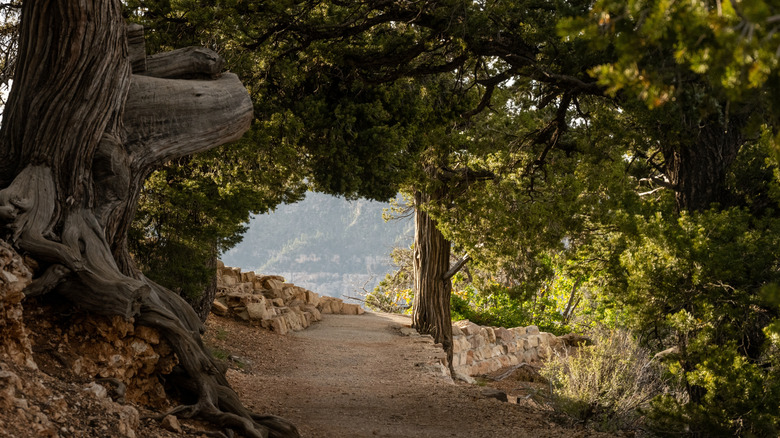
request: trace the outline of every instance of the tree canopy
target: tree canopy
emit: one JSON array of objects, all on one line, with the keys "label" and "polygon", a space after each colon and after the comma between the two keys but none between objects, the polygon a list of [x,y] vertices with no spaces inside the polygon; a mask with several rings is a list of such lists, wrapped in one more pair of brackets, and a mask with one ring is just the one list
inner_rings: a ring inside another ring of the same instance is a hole
[{"label": "tree canopy", "polygon": [[[556,276],[573,276],[595,303],[617,309],[616,323],[629,328],[654,350],[677,348],[666,364],[686,397],[657,399],[652,416],[660,433],[685,426],[693,434],[775,434],[780,426],[776,372],[778,335],[777,200],[778,9],[771,1],[656,1],[439,1],[411,2],[375,0],[361,2],[285,1],[280,2],[136,0],[126,2],[125,16],[147,26],[147,41],[155,50],[199,43],[216,51],[245,82],[251,95],[255,122],[239,149],[210,157],[181,159],[148,180],[136,230],[138,243],[165,234],[171,243],[182,218],[196,218],[204,231],[176,237],[182,241],[208,239],[204,257],[231,243],[247,213],[299,198],[304,187],[353,198],[389,199],[401,190],[416,194],[418,211],[428,216],[431,233],[437,231],[442,263],[449,264],[449,242],[496,278],[513,295],[527,298]],[[253,200],[230,213],[211,203],[215,198]],[[161,255],[138,246],[136,252],[151,266]]]}]

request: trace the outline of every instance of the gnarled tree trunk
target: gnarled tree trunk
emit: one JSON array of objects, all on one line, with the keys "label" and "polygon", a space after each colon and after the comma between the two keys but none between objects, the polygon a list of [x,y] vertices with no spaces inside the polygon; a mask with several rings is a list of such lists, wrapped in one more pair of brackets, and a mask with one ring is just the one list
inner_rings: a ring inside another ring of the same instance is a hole
[{"label": "gnarled tree trunk", "polygon": [[173,347],[181,363],[170,380],[195,396],[196,403],[173,410],[179,416],[198,416],[251,437],[299,436],[293,425],[275,417],[262,417],[246,411],[200,340],[201,321],[188,305],[174,293],[140,275],[127,252],[126,238],[144,178],[156,167],[170,159],[204,150],[239,138],[252,122],[253,108],[247,92],[234,74],[219,75],[220,59],[212,52],[200,50],[177,51],[145,63],[139,27],[131,27],[130,47],[119,0],[40,0],[23,2],[18,65],[0,133],[0,222],[4,239],[39,262],[41,269],[26,294],[60,293],[87,311],[107,315],[118,315],[157,328]]}]

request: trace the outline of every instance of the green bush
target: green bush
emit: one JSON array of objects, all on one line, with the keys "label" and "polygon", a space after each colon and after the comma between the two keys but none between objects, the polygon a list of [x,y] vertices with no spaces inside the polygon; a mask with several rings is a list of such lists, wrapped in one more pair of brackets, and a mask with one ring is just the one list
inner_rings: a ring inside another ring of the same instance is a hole
[{"label": "green bush", "polygon": [[365,303],[368,308],[372,310],[390,313],[410,313],[413,301],[413,290],[414,283],[412,262],[413,248],[405,248],[395,247],[390,254],[396,271],[386,275],[384,279],[370,292],[365,294]]},{"label": "green bush", "polygon": [[579,347],[572,352],[554,355],[539,372],[551,382],[552,394],[552,406],[555,411],[577,421],[603,431],[612,431],[636,428],[643,423],[642,409],[648,407],[651,400],[663,390],[665,385],[660,375],[658,366],[652,362],[649,352],[638,344],[627,331],[597,332],[591,336],[595,345]]},{"label": "green bush", "polygon": [[687,371],[673,363],[672,370],[688,386],[690,397],[676,397],[671,394],[664,394],[653,401],[649,416],[649,429],[659,436],[680,436],[683,430],[687,436],[702,437],[729,436],[752,437],[778,437],[780,413],[780,387],[775,366],[765,368],[750,361],[738,351],[735,344],[708,347],[705,359],[695,365],[693,371]]},{"label": "green bush", "polygon": [[451,311],[453,320],[467,319],[479,325],[493,326],[510,328],[520,326],[537,325],[540,330],[560,335],[570,332],[570,328],[565,322],[563,316],[557,309],[557,302],[553,299],[541,295],[532,300],[528,301],[512,297],[510,289],[494,284],[488,287],[486,291],[478,291],[474,285],[470,284],[453,292],[451,296]]},{"label": "green bush", "polygon": [[732,208],[674,215],[655,215],[627,217],[625,232],[613,235],[611,242],[615,250],[614,266],[604,272],[604,289],[622,309],[629,328],[642,337],[654,352],[676,346],[679,353],[669,357],[665,363],[670,377],[679,382],[684,398],[667,394],[654,401],[649,415],[650,425],[657,434],[664,436],[777,436],[780,431],[780,383],[773,322],[778,318],[778,304],[764,293],[768,285],[780,283],[776,248],[780,247],[780,219],[771,216],[757,217],[745,208]]}]

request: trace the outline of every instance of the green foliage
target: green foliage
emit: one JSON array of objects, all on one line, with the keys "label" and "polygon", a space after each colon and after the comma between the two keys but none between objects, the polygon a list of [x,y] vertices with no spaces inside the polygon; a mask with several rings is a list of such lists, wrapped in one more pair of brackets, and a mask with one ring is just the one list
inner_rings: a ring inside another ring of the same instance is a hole
[{"label": "green foliage", "polygon": [[580,423],[593,426],[599,430],[613,432],[640,427],[644,421],[642,411],[649,406],[650,401],[667,387],[660,375],[657,364],[653,363],[649,354],[628,332],[619,330],[606,332],[602,330],[591,334],[594,345],[580,347],[569,353],[555,354],[539,372],[551,382],[552,394],[552,405],[555,410]]},{"label": "green foliage", "polygon": [[674,363],[671,368],[672,375],[689,385],[689,397],[683,398],[665,394],[653,401],[649,426],[658,436],[679,436],[679,430],[684,427],[689,435],[702,437],[717,436],[746,436],[753,437],[776,436],[780,430],[780,387],[778,383],[777,358],[765,358],[759,363],[748,358],[734,342],[719,345],[695,346],[693,354],[700,354],[702,359],[688,372],[678,363]]},{"label": "green foliage", "polygon": [[[779,237],[777,168],[769,151],[777,145],[778,59],[777,7],[769,1],[725,2],[612,1],[580,2],[278,2],[135,0],[128,3],[133,16],[149,25],[149,39],[159,46],[197,42],[216,49],[248,84],[259,115],[251,137],[261,149],[281,154],[298,182],[304,177],[318,190],[354,197],[388,198],[400,188],[426,194],[426,209],[459,251],[468,252],[481,273],[471,285],[456,286],[452,302],[454,313],[493,325],[536,325],[559,334],[571,325],[590,326],[589,318],[632,329],[653,352],[675,346],[680,352],[667,358],[668,373],[680,384],[685,396],[665,395],[654,404],[651,417],[660,432],[688,430],[691,435],[776,435],[779,420],[777,378],[778,306],[765,291],[780,283],[776,250]],[[623,422],[622,393],[610,390],[610,398],[575,404],[578,415],[614,426]],[[606,388],[631,387],[632,378],[612,361],[591,358],[593,376],[619,375]],[[378,306],[394,306],[409,288],[401,277],[388,279],[375,292]],[[148,221],[138,239],[155,237],[154,222]],[[574,316],[568,311],[571,297],[578,304]],[[702,201],[683,198],[694,192]],[[491,97],[480,106],[482,92]]]},{"label": "green foliage", "polygon": [[246,142],[229,147],[224,147],[195,157],[180,159],[176,164],[154,172],[145,182],[136,216],[128,236],[128,244],[136,262],[145,274],[165,287],[176,290],[189,299],[197,299],[214,275],[213,261],[218,255],[239,242],[250,213],[264,212],[283,202],[292,202],[303,195],[304,186],[296,181],[295,172],[260,154],[248,155]]},{"label": "green foliage", "polygon": [[[217,51],[226,61],[225,67],[238,75],[247,86],[255,106],[256,121],[242,142],[241,155],[232,161],[210,160],[211,172],[231,174],[231,166],[247,166],[241,173],[248,182],[242,198],[223,199],[237,215],[229,220],[202,209],[203,201],[170,203],[166,188],[146,190],[135,235],[135,255],[149,276],[173,287],[192,278],[197,284],[182,286],[189,292],[197,290],[203,278],[191,266],[201,264],[206,253],[214,254],[215,239],[227,239],[227,234],[216,235],[215,230],[197,229],[203,221],[161,223],[163,219],[183,219],[189,216],[216,218],[227,233],[229,227],[237,238],[242,228],[233,219],[247,220],[249,213],[267,210],[282,201],[295,199],[275,192],[291,190],[299,195],[304,182],[310,189],[354,199],[360,197],[383,200],[395,197],[401,185],[417,173],[418,154],[440,137],[472,102],[451,91],[459,85],[451,75],[435,76],[417,81],[396,74],[384,79],[370,80],[367,75],[384,76],[384,64],[363,69],[379,50],[392,53],[395,47],[429,37],[423,30],[390,22],[369,26],[360,32],[335,32],[371,6],[306,2],[249,3],[229,0],[211,2],[176,0],[134,0],[126,2],[127,17],[145,26],[147,49],[150,53],[192,45],[202,45]],[[195,193],[211,184],[200,175],[176,168],[177,162],[163,172],[175,172],[185,195],[215,200],[213,190]],[[391,61],[406,68],[412,64],[406,60]],[[189,260],[189,266],[178,266],[178,260]],[[174,229],[186,229],[176,236]],[[228,247],[218,242],[220,251]]]},{"label": "green foliage", "polygon": [[777,382],[775,348],[765,335],[772,332],[778,308],[764,297],[762,287],[780,282],[775,255],[770,249],[780,244],[780,220],[771,216],[755,217],[747,209],[731,208],[668,216],[659,213],[624,218],[624,233],[614,233],[608,241],[616,255],[615,264],[599,278],[608,293],[621,307],[629,327],[643,335],[648,345],[658,350],[674,346],[680,351],[668,360],[669,370],[685,391],[686,397],[682,399],[666,395],[653,404],[653,419],[659,431],[671,434],[684,428],[696,437],[729,434],[763,436],[775,434],[780,423],[780,386]]},{"label": "green foliage", "polygon": [[537,296],[532,300],[527,300],[512,298],[510,291],[497,284],[494,284],[486,290],[479,291],[472,285],[467,285],[462,289],[454,291],[451,297],[451,304],[452,316],[454,320],[467,319],[479,325],[507,327],[508,328],[522,326],[537,325],[540,330],[560,335],[570,332],[570,328],[564,323],[562,315],[558,312],[555,300],[545,296]]},{"label": "green foliage", "polygon": [[393,273],[387,274],[385,278],[370,292],[365,295],[365,303],[367,307],[373,310],[391,313],[410,313],[412,309],[414,284],[412,260],[413,260],[413,248],[404,249],[396,246],[391,253],[391,258],[396,269]]},{"label": "green foliage", "polygon": [[228,351],[216,348],[215,348],[211,350],[211,352],[213,357],[222,361],[227,361],[230,355]]},{"label": "green foliage", "polygon": [[593,49],[610,51],[615,54],[616,60],[593,68],[592,72],[612,95],[623,90],[635,95],[652,108],[674,102],[688,87],[694,78],[708,84],[711,92],[722,94],[734,101],[746,101],[755,97],[755,92],[767,86],[776,87],[778,62],[776,52],[780,43],[775,16],[778,7],[770,1],[759,0],[746,2],[697,2],[633,1],[619,2],[606,0],[595,2],[589,13],[564,19],[559,22],[559,33],[569,38],[576,36],[589,41]]}]

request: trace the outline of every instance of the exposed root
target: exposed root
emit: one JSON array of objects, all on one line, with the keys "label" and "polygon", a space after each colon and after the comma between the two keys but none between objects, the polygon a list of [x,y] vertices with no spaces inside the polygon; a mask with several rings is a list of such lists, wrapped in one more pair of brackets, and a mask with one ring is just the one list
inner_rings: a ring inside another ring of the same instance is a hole
[{"label": "exposed root", "polygon": [[[229,430],[235,430],[245,436],[253,438],[287,438],[300,436],[294,425],[278,417],[255,415],[245,408],[225,378],[224,373],[203,345],[198,332],[201,325],[199,320],[189,305],[172,292],[152,282],[152,292],[145,302],[137,319],[139,323],[157,328],[169,342],[178,356],[183,378],[172,377],[177,387],[196,396],[197,403],[179,406],[163,415],[175,415],[182,418],[199,418]],[[184,321],[191,321],[190,327],[185,327]]]},{"label": "exposed root", "polygon": [[66,280],[67,275],[68,275],[72,272],[63,265],[55,264],[48,267],[41,276],[33,280],[33,281],[24,291],[26,296],[31,297],[43,295],[55,289],[59,285]]},{"label": "exposed root", "polygon": [[[107,316],[120,315],[127,319],[134,318],[137,323],[157,328],[173,348],[180,362],[180,378],[173,377],[178,386],[197,400],[194,404],[181,406],[169,413],[185,418],[199,417],[229,431],[234,430],[248,437],[255,438],[279,437],[299,437],[297,429],[290,423],[275,417],[256,416],[245,408],[229,385],[222,369],[205,348],[199,336],[204,327],[193,310],[180,296],[140,275],[136,279],[124,274],[119,270],[104,234],[104,229],[92,210],[69,204],[60,209],[56,206],[55,182],[50,168],[40,166],[28,166],[18,175],[11,185],[0,191],[0,216],[12,219],[4,225],[12,231],[15,245],[47,264],[45,271],[27,289],[32,296],[55,291],[90,312]],[[52,232],[56,225],[59,236],[58,240]]]},{"label": "exposed root", "polygon": [[[55,289],[85,309],[104,315],[120,315],[129,319],[139,311],[141,298],[149,293],[149,287],[141,281],[123,275],[115,263],[102,229],[91,210],[75,207],[63,213],[56,206],[56,187],[51,168],[31,165],[20,172],[11,184],[0,192],[0,205],[7,214],[13,208],[12,221],[5,224],[12,233],[12,242],[19,248],[34,255],[36,259],[53,265],[30,286],[29,293],[40,295]],[[52,229],[59,222],[61,216],[65,218],[62,222],[61,242],[54,240]]]}]

